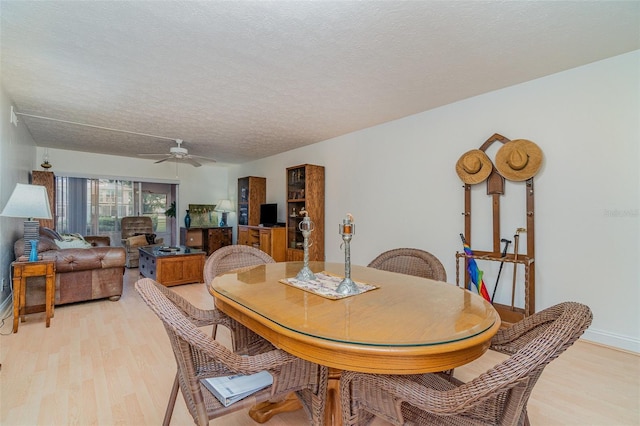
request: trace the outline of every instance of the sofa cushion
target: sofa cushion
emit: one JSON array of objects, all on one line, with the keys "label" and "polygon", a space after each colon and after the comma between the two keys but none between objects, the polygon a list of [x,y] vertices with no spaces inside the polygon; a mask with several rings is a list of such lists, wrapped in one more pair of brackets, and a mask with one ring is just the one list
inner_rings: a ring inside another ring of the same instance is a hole
[{"label": "sofa cushion", "polygon": [[[58,246],[55,244],[56,240],[50,238],[45,236],[41,235],[39,239],[38,248],[37,246],[38,253],[51,250],[57,250]],[[18,241],[22,241],[24,240],[20,240]]]}]

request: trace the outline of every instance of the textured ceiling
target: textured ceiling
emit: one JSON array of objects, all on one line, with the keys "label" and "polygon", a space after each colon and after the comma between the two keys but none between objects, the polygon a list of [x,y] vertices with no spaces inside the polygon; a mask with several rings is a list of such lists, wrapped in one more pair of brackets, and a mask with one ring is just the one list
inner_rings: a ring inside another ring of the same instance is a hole
[{"label": "textured ceiling", "polygon": [[[551,1],[232,1],[220,2],[150,1],[60,1],[42,2],[1,0],[1,74],[3,85],[18,112],[183,140],[190,154],[214,157],[221,164],[251,161],[440,106],[640,48],[640,1]],[[167,152],[174,144],[168,140],[128,134],[21,116],[38,146],[128,156]]]}]

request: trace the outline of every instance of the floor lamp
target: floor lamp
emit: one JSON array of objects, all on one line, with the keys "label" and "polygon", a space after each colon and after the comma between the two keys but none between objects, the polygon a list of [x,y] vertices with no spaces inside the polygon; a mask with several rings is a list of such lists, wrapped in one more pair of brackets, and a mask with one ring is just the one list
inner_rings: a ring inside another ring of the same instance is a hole
[{"label": "floor lamp", "polygon": [[[0,214],[0,216],[27,218],[24,222],[24,252],[25,256],[30,256],[31,250],[31,241],[39,241],[39,223],[36,219],[52,219],[46,187],[38,185],[32,185],[17,183],[15,188],[3,210]],[[35,259],[29,260],[37,260],[37,253]]]}]

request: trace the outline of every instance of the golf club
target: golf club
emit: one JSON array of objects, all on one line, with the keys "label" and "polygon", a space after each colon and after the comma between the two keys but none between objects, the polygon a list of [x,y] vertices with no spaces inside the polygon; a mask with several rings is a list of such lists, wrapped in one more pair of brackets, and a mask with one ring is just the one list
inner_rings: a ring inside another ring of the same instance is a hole
[{"label": "golf club", "polygon": [[[514,261],[517,261],[518,257],[519,237],[520,232],[526,232],[526,228],[517,228],[516,233],[514,236]],[[514,310],[515,292],[516,284],[517,262],[514,262],[513,280],[512,287],[511,310]]]},{"label": "golf club", "polygon": [[506,239],[502,238],[501,242],[505,243],[504,248],[501,254],[502,259],[503,259],[500,264],[499,270],[494,288],[491,299],[491,303],[494,303],[493,302],[497,289],[501,273],[504,263],[504,259],[506,256],[508,246],[511,242],[511,240]]}]

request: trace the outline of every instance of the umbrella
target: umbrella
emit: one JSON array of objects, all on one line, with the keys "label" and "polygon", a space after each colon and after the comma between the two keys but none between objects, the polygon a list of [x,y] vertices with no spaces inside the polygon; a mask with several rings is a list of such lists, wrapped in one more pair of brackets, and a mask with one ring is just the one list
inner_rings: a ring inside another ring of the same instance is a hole
[{"label": "umbrella", "polygon": [[[475,285],[477,291],[483,298],[489,302],[491,302],[491,299],[489,295],[483,280],[483,271],[480,270],[474,258],[467,257],[467,270],[469,274],[470,278],[469,288],[471,284]],[[469,256],[474,255],[470,247],[467,243],[463,234],[459,234],[462,240],[465,254]]]}]

